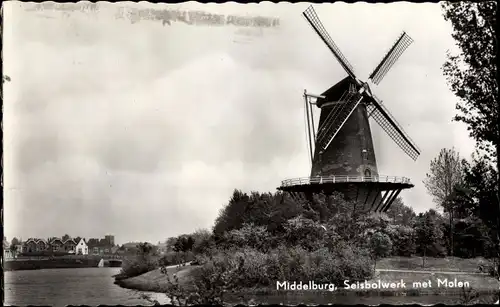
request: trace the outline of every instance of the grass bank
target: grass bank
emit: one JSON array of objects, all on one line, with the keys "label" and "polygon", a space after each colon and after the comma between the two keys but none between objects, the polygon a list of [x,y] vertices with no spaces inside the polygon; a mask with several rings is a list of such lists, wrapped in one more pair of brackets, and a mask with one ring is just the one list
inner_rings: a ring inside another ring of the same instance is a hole
[{"label": "grass bank", "polygon": [[[127,278],[125,279],[117,278],[114,283],[124,288],[142,291],[155,292],[160,292],[164,293],[166,290],[166,285],[168,279],[166,275],[162,273],[160,268],[154,270],[135,277]],[[190,274],[193,270],[197,269],[200,266],[191,266],[172,266],[167,268],[167,272],[171,280],[173,280],[173,274],[177,274],[180,283],[184,285],[189,285],[191,277]]]},{"label": "grass bank", "polygon": [[422,257],[414,257],[392,257],[381,259],[377,264],[377,269],[392,269],[434,271],[448,271],[471,272],[478,272],[478,265],[488,263],[487,259],[481,257],[466,259],[456,257],[434,258],[425,257],[424,266],[422,266],[423,261]]}]

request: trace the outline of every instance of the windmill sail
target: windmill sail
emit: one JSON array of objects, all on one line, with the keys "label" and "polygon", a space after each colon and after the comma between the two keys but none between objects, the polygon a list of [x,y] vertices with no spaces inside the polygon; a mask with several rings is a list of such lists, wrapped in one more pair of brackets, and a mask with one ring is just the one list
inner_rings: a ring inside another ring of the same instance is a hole
[{"label": "windmill sail", "polygon": [[420,150],[397,122],[385,106],[374,97],[375,101],[367,106],[368,115],[373,118],[394,141],[404,152],[414,160],[416,160],[420,154]]},{"label": "windmill sail", "polygon": [[310,7],[304,11],[303,14],[307,20],[311,25],[316,32],[327,46],[332,52],[339,62],[344,69],[351,77],[356,78],[352,66],[347,60],[328,33],[324,27],[312,6],[308,6]]},{"label": "windmill sail", "polygon": [[333,107],[321,127],[319,127],[318,132],[317,143],[323,151],[326,150],[332,141],[344,124],[354,111],[361,101],[363,97],[358,92],[349,90],[350,91],[346,91],[339,101],[335,102]]},{"label": "windmill sail", "polygon": [[410,45],[413,41],[411,37],[404,32],[403,32],[396,42],[382,60],[369,77],[374,84],[379,84],[390,69],[402,54]]},{"label": "windmill sail", "polygon": [[[339,101],[319,104],[316,105],[326,111],[330,109],[326,119],[321,124],[317,131],[315,147],[323,151],[327,149],[331,142],[362,100],[363,96],[367,96],[370,102],[367,107],[369,114],[399,146],[406,153],[415,161],[420,154],[419,149],[404,131],[383,104],[372,94],[368,84],[357,79],[351,64],[347,60],[328,33],[321,22],[312,6],[310,6],[302,13],[310,24],[323,41],[332,52],[357,87],[362,87],[357,91],[346,91]],[[369,77],[374,84],[379,84],[394,64],[413,41],[404,31]]]}]

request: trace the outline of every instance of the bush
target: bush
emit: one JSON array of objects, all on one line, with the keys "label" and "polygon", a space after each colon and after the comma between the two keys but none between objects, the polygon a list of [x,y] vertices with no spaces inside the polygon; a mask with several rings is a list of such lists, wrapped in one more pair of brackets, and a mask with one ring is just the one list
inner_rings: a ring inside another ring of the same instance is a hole
[{"label": "bush", "polygon": [[210,250],[214,248],[215,244],[214,239],[211,233],[207,230],[197,230],[192,236],[194,239],[194,244],[192,250],[195,254],[204,254],[210,252]]},{"label": "bush", "polygon": [[315,250],[324,246],[323,241],[324,237],[326,233],[325,229],[321,227],[321,224],[311,219],[306,218],[302,216],[298,216],[298,217],[288,220],[284,226],[285,230],[285,241],[294,246],[300,246],[305,249],[310,251]]},{"label": "bush", "polygon": [[158,262],[160,267],[161,266],[168,266],[180,264],[187,262],[193,261],[195,260],[195,256],[193,252],[189,251],[187,252],[168,252],[160,258]]},{"label": "bush", "polygon": [[267,273],[267,261],[268,255],[254,249],[247,248],[236,253],[235,256],[238,259],[243,259],[242,268],[244,273],[240,277],[242,278],[240,286],[253,287],[257,285],[262,285],[266,286],[272,283]]},{"label": "bush", "polygon": [[340,266],[343,272],[343,279],[348,279],[352,280],[357,281],[365,280],[371,278],[373,273],[370,266],[370,251],[364,248],[358,247],[352,245],[347,242],[339,242],[339,248],[334,254],[336,258],[341,260]]},{"label": "bush", "polygon": [[242,248],[251,248],[266,252],[270,247],[270,235],[267,231],[265,226],[256,226],[252,224],[244,224],[242,228],[233,230],[227,232],[222,236],[222,240],[218,243],[221,247],[227,250]]},{"label": "bush", "polygon": [[233,291],[239,288],[242,281],[242,267],[245,260],[240,255],[232,254],[225,252],[220,252],[212,256],[200,256],[205,259],[204,264],[201,268],[193,271],[193,283],[192,288],[183,286],[179,282],[179,280],[175,274],[172,281],[165,267],[162,267],[162,273],[166,274],[168,278],[167,289],[166,293],[173,304],[182,305],[191,305],[195,304],[212,305],[221,305],[224,301],[224,294],[229,291]]},{"label": "bush", "polygon": [[145,260],[139,257],[135,257],[130,259],[124,259],[122,265],[121,271],[119,275],[122,278],[128,278],[138,276],[153,270],[157,268],[158,264],[154,261],[149,260]]},{"label": "bush", "polygon": [[307,275],[304,270],[308,252],[299,246],[291,247],[287,247],[282,245],[267,254],[266,265],[266,269],[261,271],[262,274],[266,274],[270,284],[274,283],[277,281],[290,280],[288,281],[297,280],[304,280]]},{"label": "bush", "polygon": [[324,248],[310,252],[299,246],[291,247],[281,246],[266,253],[250,248],[241,249],[236,251],[220,251],[212,256],[203,256],[197,257],[198,264],[212,266],[215,260],[229,257],[228,261],[238,262],[242,260],[242,271],[238,273],[241,286],[248,287],[261,286],[265,287],[273,285],[278,281],[301,281],[314,280],[318,282],[340,282],[345,279],[358,280],[363,280],[371,276],[369,252],[345,243],[340,245],[338,250],[334,252]]},{"label": "bush", "polygon": [[415,254],[416,250],[416,243],[415,230],[409,226],[399,225],[392,225],[388,227],[388,233],[391,240],[393,244],[392,254],[398,256],[410,257]]},{"label": "bush", "polygon": [[156,269],[158,266],[158,262],[154,256],[155,252],[154,248],[151,244],[147,243],[142,243],[137,245],[137,255],[123,260],[120,274],[118,274],[121,279],[126,278],[134,277]]}]

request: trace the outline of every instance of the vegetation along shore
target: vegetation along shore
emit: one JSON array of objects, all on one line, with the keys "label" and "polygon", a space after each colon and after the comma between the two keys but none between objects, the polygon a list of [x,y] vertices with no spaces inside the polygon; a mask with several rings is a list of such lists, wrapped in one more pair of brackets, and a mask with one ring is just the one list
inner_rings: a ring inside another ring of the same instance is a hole
[{"label": "vegetation along shore", "polygon": [[[199,230],[191,234],[169,239],[171,249],[166,255],[160,256],[147,244],[143,244],[135,258],[125,259],[121,272],[116,278],[116,283],[124,288],[165,293],[172,301],[182,305],[186,303],[236,303],[240,302],[283,303],[317,302],[318,295],[310,291],[298,291],[278,290],[275,283],[285,281],[332,283],[341,287],[346,279],[351,283],[362,282],[382,282],[391,283],[403,280],[408,286],[404,289],[356,289],[320,292],[326,303],[339,296],[354,297],[354,304],[370,297],[381,297],[382,302],[386,302],[386,297],[398,297],[394,303],[440,303],[450,299],[450,303],[471,302],[489,302],[495,300],[500,285],[495,276],[495,264],[490,251],[491,245],[471,246],[474,250],[467,250],[460,244],[455,256],[449,256],[445,230],[448,221],[434,209],[417,215],[399,199],[386,213],[352,213],[352,206],[337,194],[327,201],[326,197],[318,196],[313,208],[289,198],[286,194],[268,194],[252,193],[248,195],[236,189],[226,207],[221,211],[212,231]],[[414,288],[414,282],[428,282],[433,286]],[[175,265],[189,261],[193,264],[179,267]],[[443,285],[456,280],[456,285],[451,287]],[[468,283],[461,287],[457,282]]]}]

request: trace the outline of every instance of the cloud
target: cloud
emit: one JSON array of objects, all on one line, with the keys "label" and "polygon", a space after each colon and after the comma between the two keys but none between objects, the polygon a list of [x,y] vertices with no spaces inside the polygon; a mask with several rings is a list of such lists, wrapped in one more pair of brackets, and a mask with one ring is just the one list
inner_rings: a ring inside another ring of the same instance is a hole
[{"label": "cloud", "polygon": [[[115,19],[116,7],[104,3],[98,13],[25,12],[21,6],[6,6],[5,49],[5,70],[12,80],[5,86],[5,180],[6,236],[48,236],[65,234],[100,237],[107,233],[115,233],[118,242],[141,240],[156,241],[201,227],[210,227],[222,206],[227,202],[233,189],[275,191],[281,180],[308,175],[310,166],[306,149],[302,93],[304,89],[319,94],[346,75],[330,52],[300,16],[306,5],[270,4],[244,6],[232,4],[203,6],[191,3],[179,7],[239,15],[248,13],[280,18],[280,27],[245,32],[235,27],[200,27],[175,23],[165,27],[159,22]],[[440,70],[446,49],[454,48],[449,26],[442,19],[437,4],[350,5],[337,3],[332,5],[318,5],[316,9],[328,30],[361,77],[368,75],[391,45],[401,29],[405,29],[415,41],[375,91],[422,150],[422,156],[414,164],[378,126],[372,126],[379,171],[384,174],[411,177],[416,187],[402,194],[405,202],[421,212],[433,205],[421,183],[430,160],[444,147],[455,146],[467,156],[474,147],[462,126],[452,122],[455,99],[448,90]]]}]

